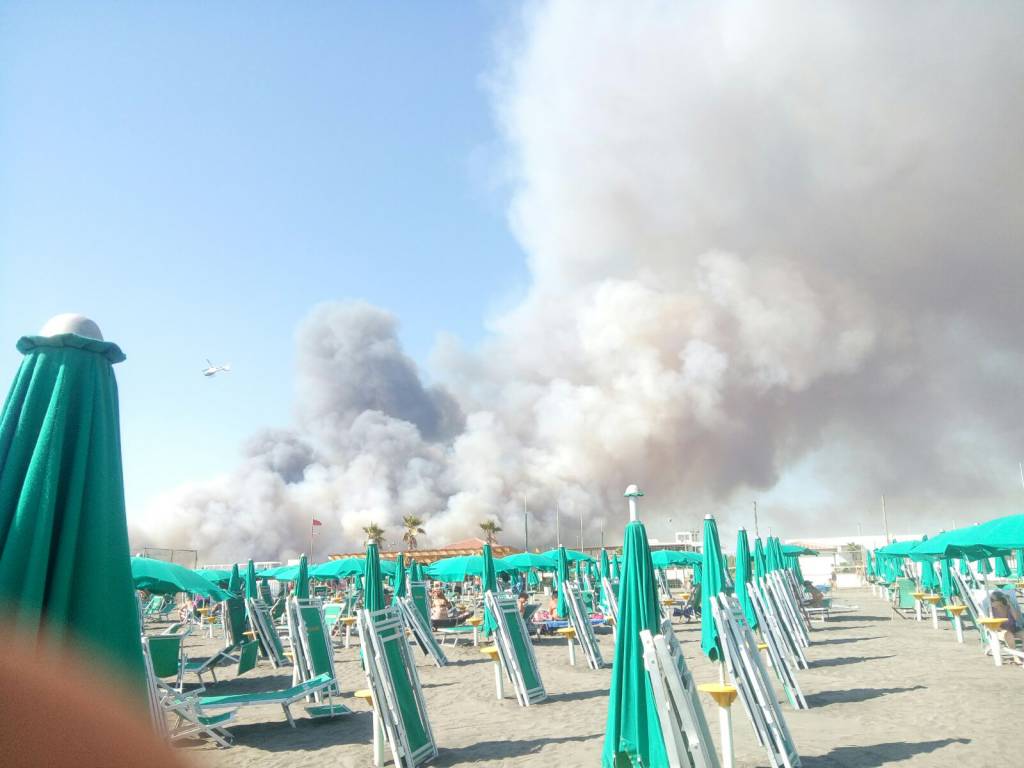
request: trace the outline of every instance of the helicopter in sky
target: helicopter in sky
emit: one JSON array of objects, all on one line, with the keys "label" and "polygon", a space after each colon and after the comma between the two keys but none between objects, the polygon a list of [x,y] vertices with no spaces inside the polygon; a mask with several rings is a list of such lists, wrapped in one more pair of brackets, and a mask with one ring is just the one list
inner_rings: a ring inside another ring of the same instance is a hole
[{"label": "helicopter in sky", "polygon": [[231,369],[230,362],[219,366],[214,364],[207,358],[208,367],[202,370],[202,375],[206,377],[211,377],[220,372],[230,372]]}]

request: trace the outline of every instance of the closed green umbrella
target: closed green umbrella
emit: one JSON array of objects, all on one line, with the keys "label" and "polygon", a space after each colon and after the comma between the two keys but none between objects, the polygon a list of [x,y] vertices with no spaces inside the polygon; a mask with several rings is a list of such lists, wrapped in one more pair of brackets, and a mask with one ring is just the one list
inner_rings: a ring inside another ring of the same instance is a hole
[{"label": "closed green umbrella", "polygon": [[247,572],[245,584],[245,597],[248,599],[259,599],[259,590],[254,562],[250,559],[247,564]]},{"label": "closed green umbrella", "polygon": [[989,574],[993,572],[992,566],[988,558],[982,558],[976,561],[977,567],[978,572],[985,575]]},{"label": "closed green umbrella", "polygon": [[1016,577],[1019,579],[1024,579],[1024,549],[1018,548],[1016,551]]},{"label": "closed green umbrella", "polygon": [[370,542],[367,546],[364,575],[365,589],[363,599],[364,609],[372,612],[384,609],[385,604],[379,555],[377,544]]},{"label": "closed green umbrella", "polygon": [[617,555],[612,558],[611,566],[612,568],[612,576],[614,580],[618,581],[621,579],[620,570],[620,557]]},{"label": "closed green umbrella", "polygon": [[798,555],[794,555],[784,554],[784,560],[787,568],[792,571],[797,580],[797,584],[802,584],[804,580],[802,572],[800,568]]},{"label": "closed green umbrella", "polygon": [[527,573],[527,583],[530,588],[535,588],[540,585],[541,581],[536,568],[530,568]]},{"label": "closed green umbrella", "polygon": [[558,599],[556,609],[557,615],[564,618],[568,616],[568,610],[566,598],[566,590],[569,580],[569,570],[567,554],[564,547],[559,547],[557,551],[557,579]]},{"label": "closed green umbrella", "polygon": [[309,584],[308,563],[306,555],[302,554],[299,561],[294,590],[294,596],[299,599],[305,600],[309,600]]},{"label": "closed green umbrella", "polygon": [[423,565],[419,562],[414,560],[411,564],[410,569],[410,580],[414,582],[420,582],[425,581],[426,577],[425,577]]},{"label": "closed green umbrella", "polygon": [[[355,582],[354,586],[357,591],[362,592],[364,588],[364,582],[363,573],[359,573],[354,576]],[[365,570],[365,560],[363,560],[364,568]]]},{"label": "closed green umbrella", "polygon": [[608,555],[606,550],[602,548],[599,559],[598,578],[598,590],[599,600],[602,605],[607,605],[608,598],[604,593],[604,579],[610,579],[611,573]]},{"label": "closed green umbrella", "polygon": [[396,570],[391,582],[394,596],[396,598],[406,596],[406,571],[404,554],[400,552],[396,560]]},{"label": "closed green umbrella", "polygon": [[767,565],[765,551],[761,539],[756,537],[754,547],[754,578],[759,590],[763,592],[760,581],[767,573]]},{"label": "closed green umbrella", "polygon": [[1004,556],[1000,555],[995,557],[995,565],[994,576],[1001,578],[1007,578],[1011,577],[1011,572]]},{"label": "closed green umbrella", "polygon": [[971,575],[971,571],[966,558],[959,558],[959,569],[961,574],[967,576]]},{"label": "closed green umbrella", "polygon": [[235,596],[240,595],[242,588],[242,581],[237,563],[232,565],[227,590]]},{"label": "closed green umbrella", "polygon": [[939,580],[936,575],[933,563],[929,561],[921,561],[921,590],[928,593],[935,593],[940,588]]},{"label": "closed green umbrella", "polygon": [[0,603],[5,609],[4,627],[31,639],[46,634],[44,643],[56,649],[86,651],[111,662],[134,683],[144,679],[139,621],[130,567],[123,483],[117,386],[112,366],[126,358],[116,344],[102,341],[98,327],[87,319],[62,317],[52,319],[42,331],[53,335],[21,337],[16,347],[24,356],[0,413]]},{"label": "closed green umbrella", "polygon": [[865,549],[865,570],[866,576],[870,578],[875,576],[875,570],[870,549]]},{"label": "closed green umbrella", "polygon": [[667,766],[668,762],[651,684],[644,665],[642,644],[639,636],[640,630],[647,630],[654,634],[660,634],[660,614],[657,595],[657,586],[645,528],[638,520],[626,525],[623,545],[624,561],[618,593],[618,626],[609,694],[608,713],[602,757],[602,768],[627,768],[631,766]]},{"label": "closed green umbrella", "polygon": [[750,580],[751,570],[751,559],[746,529],[742,527],[738,530],[736,558],[735,594],[742,608],[748,624],[751,629],[756,629],[758,625],[753,603],[751,602],[747,587]]},{"label": "closed green umbrella", "polygon": [[156,594],[172,594],[180,592],[201,595],[219,601],[227,599],[230,595],[226,591],[189,569],[174,563],[143,557],[132,557],[130,563],[131,577],[137,589],[143,589]]},{"label": "closed green umbrella", "polygon": [[723,589],[725,564],[720,545],[716,523],[711,514],[705,516],[703,535],[703,580],[701,596],[701,648],[711,661],[718,661],[722,659],[722,644],[715,625],[711,608],[712,603]]},{"label": "closed green umbrella", "polygon": [[[489,591],[496,595],[498,591],[494,559],[492,552],[491,544],[484,544],[482,550],[483,566],[481,578],[481,591],[485,593]],[[491,613],[489,609],[485,607],[483,629],[486,636],[490,636],[497,627],[497,622],[495,617]]]},{"label": "closed green umbrella", "polygon": [[940,584],[940,589],[946,604],[950,604],[952,600],[954,592],[953,579],[951,571],[951,562],[949,558],[945,558],[941,560],[940,573],[941,573]]},{"label": "closed green umbrella", "polygon": [[582,576],[581,563],[583,561],[576,560],[574,564],[574,578],[577,585],[582,589],[583,585],[583,580]]}]

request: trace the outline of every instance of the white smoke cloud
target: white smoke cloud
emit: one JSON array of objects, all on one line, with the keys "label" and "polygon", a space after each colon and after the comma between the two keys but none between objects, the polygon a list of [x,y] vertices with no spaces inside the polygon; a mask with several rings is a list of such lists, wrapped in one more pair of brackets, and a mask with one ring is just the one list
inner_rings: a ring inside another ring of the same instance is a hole
[{"label": "white smoke cloud", "polygon": [[1019,330],[1024,320],[1024,89],[1024,7],[1016,3],[716,3],[569,1],[531,4],[492,79],[494,103],[513,169],[510,223],[526,250],[534,282],[521,304],[495,320],[493,336],[478,350],[444,339],[433,361],[444,387],[428,386],[398,345],[392,316],[362,304],[317,307],[297,335],[299,403],[294,431],[259,434],[236,473],[164,496],[142,522],[155,539],[201,548],[204,557],[285,556],[304,550],[310,513],[325,519],[325,546],[356,549],[362,525],[375,520],[397,542],[402,514],[421,514],[434,544],[472,534],[483,519],[498,519],[508,541],[521,542],[523,497],[529,500],[531,543],[550,543],[557,499],[567,542],[585,510],[589,544],[604,523],[613,539],[622,527],[622,487],[635,480],[650,492],[648,507],[677,528],[693,526],[705,510],[728,512],[760,492],[772,502],[776,523],[791,533],[846,531],[880,492],[919,516],[914,528],[1011,508],[1017,488],[1011,483],[1024,436],[1017,414],[1024,353]]}]

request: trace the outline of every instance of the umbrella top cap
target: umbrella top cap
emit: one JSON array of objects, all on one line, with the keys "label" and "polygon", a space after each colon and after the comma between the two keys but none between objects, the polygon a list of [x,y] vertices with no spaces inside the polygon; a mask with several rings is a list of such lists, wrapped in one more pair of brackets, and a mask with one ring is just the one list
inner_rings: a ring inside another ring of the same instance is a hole
[{"label": "umbrella top cap", "polygon": [[707,520],[712,520],[714,519],[712,514],[709,513],[705,515],[704,519]]},{"label": "umbrella top cap", "polygon": [[644,492],[641,491],[636,484],[630,484],[626,489],[624,493],[624,497],[640,497],[644,496]]},{"label": "umbrella top cap", "polygon": [[68,333],[73,333],[80,336],[101,341],[104,340],[102,333],[96,323],[83,315],[74,313],[66,313],[56,315],[48,320],[41,329],[39,335],[47,337]]}]

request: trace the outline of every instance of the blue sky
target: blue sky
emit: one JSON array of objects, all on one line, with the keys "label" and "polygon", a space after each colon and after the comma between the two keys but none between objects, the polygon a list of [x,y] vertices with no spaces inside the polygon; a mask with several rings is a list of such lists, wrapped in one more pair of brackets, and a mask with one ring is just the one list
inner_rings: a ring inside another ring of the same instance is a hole
[{"label": "blue sky", "polygon": [[[57,312],[76,311],[92,316],[129,357],[119,368],[128,508],[136,511],[155,492],[232,468],[242,439],[260,426],[288,424],[292,399],[293,333],[298,322],[318,301],[361,298],[398,314],[406,350],[424,364],[438,333],[450,331],[471,344],[483,337],[487,317],[522,293],[528,280],[522,252],[508,230],[500,143],[484,81],[495,62],[496,38],[512,13],[504,3],[451,3],[367,3],[241,4],[5,4],[0,13],[0,380],[9,383],[20,360],[13,343]],[[206,358],[233,363],[234,373],[208,380],[199,374]]]}]

